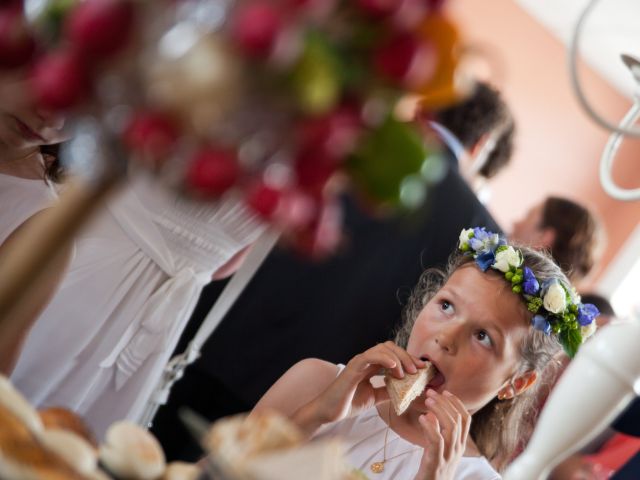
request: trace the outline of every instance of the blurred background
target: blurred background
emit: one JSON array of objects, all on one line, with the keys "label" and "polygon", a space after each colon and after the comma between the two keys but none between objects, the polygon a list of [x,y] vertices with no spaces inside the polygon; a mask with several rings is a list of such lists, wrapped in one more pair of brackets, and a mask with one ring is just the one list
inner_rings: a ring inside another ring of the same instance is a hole
[{"label": "blurred background", "polygon": [[[571,88],[567,63],[567,43],[579,14],[588,2],[583,0],[552,1],[498,0],[483,2],[456,0],[448,5],[453,17],[459,22],[465,37],[487,51],[486,59],[478,60],[477,72],[491,77],[502,92],[513,111],[519,128],[513,160],[491,183],[492,193],[487,206],[498,222],[505,227],[524,215],[530,205],[550,194],[567,195],[594,208],[604,225],[607,241],[600,263],[584,284],[584,288],[594,288],[611,297],[617,312],[622,315],[630,312],[636,301],[633,289],[640,277],[640,265],[637,253],[640,249],[640,202],[618,202],[605,193],[599,181],[599,161],[609,133],[594,124],[582,111]],[[588,20],[581,40],[579,73],[585,90],[595,109],[610,120],[620,119],[628,109],[638,87],[619,57],[621,53],[640,54],[640,33],[633,23],[640,17],[640,3],[629,0],[610,0],[599,3]],[[637,187],[640,176],[640,142],[628,138],[623,144],[616,160],[613,177],[622,186],[629,188]],[[519,197],[523,202],[512,202]]]}]

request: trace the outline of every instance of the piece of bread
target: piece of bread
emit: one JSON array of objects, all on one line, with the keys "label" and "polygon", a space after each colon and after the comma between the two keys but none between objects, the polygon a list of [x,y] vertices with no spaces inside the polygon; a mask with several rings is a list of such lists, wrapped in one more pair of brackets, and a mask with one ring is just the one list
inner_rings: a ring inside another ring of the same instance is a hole
[{"label": "piece of bread", "polygon": [[43,424],[37,411],[26,399],[21,393],[16,390],[7,377],[0,375],[0,404],[6,408],[14,415],[18,418],[20,422],[26,426],[29,430],[37,435],[44,429]]},{"label": "piece of bread", "polygon": [[249,478],[257,480],[340,480],[348,477],[351,470],[347,465],[342,443],[336,439],[327,439],[314,441],[298,447],[257,455],[247,461],[245,468]]},{"label": "piece of bread", "polygon": [[120,421],[111,425],[107,431],[104,444],[100,446],[99,455],[100,461],[105,468],[119,478],[125,478],[129,480],[154,480],[158,478],[164,473],[166,466],[164,453],[159,443],[153,435],[139,426],[130,422]]},{"label": "piece of bread", "polygon": [[39,440],[45,448],[57,455],[76,471],[84,475],[90,475],[96,470],[97,466],[98,457],[96,449],[81,437],[67,430],[57,429],[46,429],[40,435]]},{"label": "piece of bread", "polygon": [[260,453],[296,446],[302,441],[302,436],[297,427],[282,415],[276,412],[267,411],[256,413],[250,416],[238,415],[227,417],[216,421],[208,433],[205,442],[209,450],[224,457],[235,457],[244,459]]},{"label": "piece of bread", "polygon": [[72,468],[60,457],[43,446],[37,438],[38,434],[33,432],[23,423],[22,418],[0,403],[0,478],[4,479],[71,480],[87,480],[84,476]]},{"label": "piece of bread", "polygon": [[397,415],[402,415],[410,405],[424,390],[436,373],[436,368],[428,361],[426,367],[418,370],[416,374],[410,374],[406,373],[402,379],[395,378],[387,371],[384,378],[387,390],[389,394],[392,405]]},{"label": "piece of bread", "polygon": [[252,416],[238,415],[223,418],[215,422],[206,436],[204,442],[205,449],[209,452],[211,461],[215,466],[235,478],[251,478],[246,471],[246,464],[249,459],[257,455],[288,449],[299,445],[302,441],[302,436],[296,425],[282,415],[274,411],[255,412]]},{"label": "piece of bread", "polygon": [[89,428],[79,416],[73,412],[67,409],[59,407],[50,407],[39,411],[39,415],[41,419],[45,429],[55,429],[69,431],[74,433],[82,438],[94,447],[98,447],[96,440]]},{"label": "piece of bread", "polygon": [[161,480],[197,480],[201,475],[203,473],[201,468],[197,464],[175,461],[168,464],[163,476]]}]

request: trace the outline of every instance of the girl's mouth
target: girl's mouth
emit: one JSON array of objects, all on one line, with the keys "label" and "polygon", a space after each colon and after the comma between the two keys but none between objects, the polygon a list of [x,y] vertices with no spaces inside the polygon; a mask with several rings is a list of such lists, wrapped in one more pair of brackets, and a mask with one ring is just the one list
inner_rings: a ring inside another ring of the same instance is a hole
[{"label": "girl's mouth", "polygon": [[428,362],[434,367],[436,372],[432,379],[429,382],[425,388],[425,393],[427,389],[432,389],[436,390],[445,383],[445,377],[434,362],[427,357],[422,355],[421,360]]}]

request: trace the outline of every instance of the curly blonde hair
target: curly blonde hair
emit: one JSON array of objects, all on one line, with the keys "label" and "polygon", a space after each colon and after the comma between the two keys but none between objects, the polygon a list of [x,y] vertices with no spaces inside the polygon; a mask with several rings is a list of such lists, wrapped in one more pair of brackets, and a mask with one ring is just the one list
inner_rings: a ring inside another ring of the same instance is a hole
[{"label": "curly blonde hair", "polygon": [[[483,455],[501,472],[527,443],[537,419],[539,408],[540,389],[547,389],[553,378],[553,358],[561,348],[560,343],[554,335],[547,335],[532,327],[520,346],[521,359],[517,373],[535,371],[538,375],[538,381],[530,388],[511,399],[501,400],[495,398],[473,415],[470,435]],[[408,302],[403,315],[404,321],[397,331],[395,339],[396,343],[405,348],[416,319],[424,307],[458,269],[470,265],[474,260],[470,257],[457,252],[451,256],[447,265],[444,269],[429,268],[423,273]],[[567,277],[548,255],[526,247],[513,245],[521,250],[524,260],[524,264],[530,268],[541,283],[548,279],[558,279],[570,285]],[[527,317],[521,320],[530,324],[532,315],[527,312]],[[490,275],[502,275],[490,269],[486,273]]]}]

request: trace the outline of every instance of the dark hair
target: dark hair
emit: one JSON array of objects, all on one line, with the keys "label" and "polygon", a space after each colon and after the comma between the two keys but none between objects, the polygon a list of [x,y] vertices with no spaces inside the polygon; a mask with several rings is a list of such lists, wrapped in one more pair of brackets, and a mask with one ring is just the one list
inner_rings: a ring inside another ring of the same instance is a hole
[{"label": "dark hair", "polygon": [[609,300],[605,297],[599,294],[595,293],[585,293],[581,295],[581,303],[589,303],[595,305],[598,309],[602,315],[613,317],[617,317],[615,311]]},{"label": "dark hair", "polygon": [[556,197],[547,197],[543,207],[541,228],[551,228],[555,233],[555,239],[550,248],[550,253],[558,264],[573,281],[583,278],[590,272],[595,263],[599,240],[599,226],[595,218],[588,209],[568,199]]},{"label": "dark hair", "polygon": [[486,178],[490,178],[496,175],[509,161],[513,151],[513,140],[515,133],[515,124],[509,109],[497,90],[483,82],[477,82],[472,94],[460,102],[434,113],[435,120],[447,128],[455,135],[465,148],[469,149],[476,145],[485,134],[501,131],[495,140],[496,144],[479,173]]},{"label": "dark hair", "polygon": [[55,183],[60,183],[63,179],[65,173],[60,161],[60,150],[61,144],[59,144],[45,145],[40,146],[40,153],[43,155],[45,164],[45,179]]},{"label": "dark hair", "polygon": [[[522,359],[518,369],[518,374],[534,370],[539,376],[535,384],[524,392],[511,399],[499,400],[495,398],[473,415],[470,434],[483,455],[499,470],[504,469],[508,463],[527,442],[533,430],[540,405],[538,399],[540,389],[546,387],[545,380],[549,365],[553,365],[553,357],[561,349],[560,344],[554,335],[546,335],[539,330],[531,328],[520,349]],[[466,266],[474,265],[471,257],[455,252],[450,258],[445,269],[428,269],[422,275],[410,298],[404,313],[404,322],[397,332],[395,342],[405,348],[416,319],[424,307],[447,281],[455,271]],[[569,285],[567,277],[548,255],[530,248],[514,245],[521,250],[525,265],[532,270],[541,283],[548,279],[554,278]],[[530,323],[532,314],[527,311],[523,301],[523,322]],[[500,273],[489,268],[486,275],[499,275]]]}]

